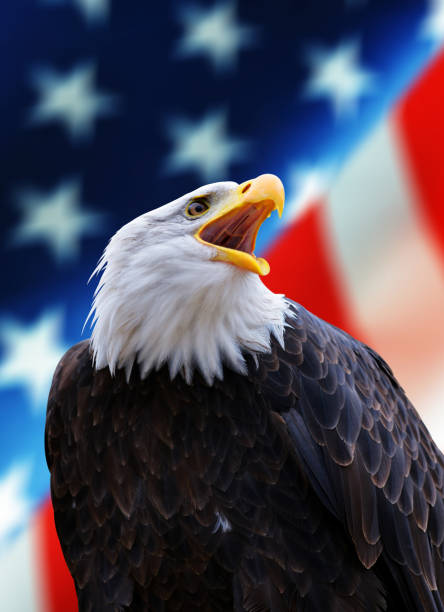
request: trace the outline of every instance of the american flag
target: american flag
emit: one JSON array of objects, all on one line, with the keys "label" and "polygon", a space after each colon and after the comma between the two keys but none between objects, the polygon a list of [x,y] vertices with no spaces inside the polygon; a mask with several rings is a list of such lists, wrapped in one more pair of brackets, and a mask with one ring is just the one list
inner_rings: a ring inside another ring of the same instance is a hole
[{"label": "american flag", "polygon": [[69,612],[76,609],[73,585],[63,561],[54,530],[43,441],[46,399],[54,367],[65,349],[79,340],[94,288],[85,284],[109,237],[124,223],[205,183],[220,180],[243,181],[267,171],[281,176],[288,192],[283,221],[270,218],[260,231],[256,252],[268,258],[272,271],[264,282],[373,346],[389,362],[439,444],[444,448],[444,54],[439,50],[444,37],[444,0],[396,0],[218,1],[189,0],[154,3],[143,0],[17,0],[0,5],[1,97],[2,294],[0,308],[0,609],[10,612]]}]

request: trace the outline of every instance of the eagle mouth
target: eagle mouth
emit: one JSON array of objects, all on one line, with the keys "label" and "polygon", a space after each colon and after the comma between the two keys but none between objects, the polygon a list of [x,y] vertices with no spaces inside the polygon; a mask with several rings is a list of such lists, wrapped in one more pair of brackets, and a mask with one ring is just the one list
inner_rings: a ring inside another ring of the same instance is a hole
[{"label": "eagle mouth", "polygon": [[204,226],[200,233],[200,238],[207,243],[213,245],[243,252],[253,255],[257,236],[260,227],[263,222],[271,213],[274,207],[274,203],[270,200],[256,203],[246,203],[242,207],[230,211]]},{"label": "eagle mouth", "polygon": [[266,218],[270,216],[271,212],[276,208],[281,215],[284,201],[284,194],[282,184],[278,178],[272,175],[263,175],[253,180],[241,184],[237,190],[234,200],[227,204],[218,215],[211,219],[200,228],[195,237],[198,241],[216,249],[216,253],[213,260],[226,262],[256,273],[260,275],[267,275],[270,270],[268,262],[263,258],[256,257],[254,252],[257,235],[260,227]]}]

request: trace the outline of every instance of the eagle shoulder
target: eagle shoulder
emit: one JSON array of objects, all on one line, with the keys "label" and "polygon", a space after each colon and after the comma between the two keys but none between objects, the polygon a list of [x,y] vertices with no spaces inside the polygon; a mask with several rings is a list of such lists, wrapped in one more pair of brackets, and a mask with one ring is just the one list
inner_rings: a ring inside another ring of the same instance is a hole
[{"label": "eagle shoulder", "polygon": [[74,407],[77,396],[77,390],[85,380],[85,378],[91,378],[93,370],[90,349],[89,340],[84,340],[69,348],[61,358],[54,373],[48,398],[45,431],[45,450],[48,467],[50,470],[53,462],[53,441],[58,440],[65,430],[64,413],[68,405]]},{"label": "eagle shoulder", "polygon": [[288,318],[283,348],[276,342],[269,357],[260,364],[262,384],[270,399],[270,408],[279,412],[286,424],[288,436],[314,490],[325,507],[344,525],[352,540],[359,559],[366,568],[385,566],[400,584],[408,577],[407,583],[413,586],[409,595],[418,609],[440,609],[444,606],[439,593],[444,593],[444,457],[388,365],[374,350],[312,314],[299,305],[292,303],[292,315]]}]

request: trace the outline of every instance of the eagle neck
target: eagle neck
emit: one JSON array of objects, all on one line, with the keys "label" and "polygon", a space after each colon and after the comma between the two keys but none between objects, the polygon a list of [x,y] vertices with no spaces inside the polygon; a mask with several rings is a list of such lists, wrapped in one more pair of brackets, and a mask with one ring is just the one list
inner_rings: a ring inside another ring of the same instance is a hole
[{"label": "eagle neck", "polygon": [[210,385],[215,378],[222,379],[225,365],[239,373],[246,373],[245,353],[257,354],[269,351],[272,335],[282,344],[285,321],[289,306],[284,297],[269,291],[256,274],[239,269],[229,264],[206,262],[201,270],[182,270],[178,274],[173,267],[160,278],[150,271],[136,284],[131,284],[122,276],[113,275],[112,265],[104,270],[93,305],[94,319],[92,342],[95,364],[98,369],[108,366],[112,373],[119,368],[125,369],[129,378],[134,363],[138,364],[142,379],[167,363],[172,379],[180,373],[190,385],[196,368]]}]

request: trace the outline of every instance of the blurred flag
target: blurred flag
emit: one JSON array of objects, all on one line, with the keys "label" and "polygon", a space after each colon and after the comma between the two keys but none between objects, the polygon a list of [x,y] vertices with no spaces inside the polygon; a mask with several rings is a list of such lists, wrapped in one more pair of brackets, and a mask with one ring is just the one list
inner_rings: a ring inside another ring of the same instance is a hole
[{"label": "blurred flag", "polygon": [[125,222],[207,182],[232,179],[240,182],[264,172],[278,173],[287,187],[287,205],[282,223],[271,217],[261,230],[256,251],[268,257],[273,271],[264,282],[373,346],[387,359],[439,443],[444,448],[444,424],[441,416],[444,399],[444,169],[444,56],[439,49],[444,36],[444,1],[315,0],[297,7],[294,2],[172,1],[157,6],[142,0],[18,0],[0,7],[1,79],[1,102],[2,291],[0,307],[0,395],[2,409],[0,435],[0,609],[10,612],[52,612],[76,610],[73,586],[62,558],[52,520],[43,442],[45,404],[53,370],[63,351],[79,339],[94,289],[85,284],[109,237]]}]

